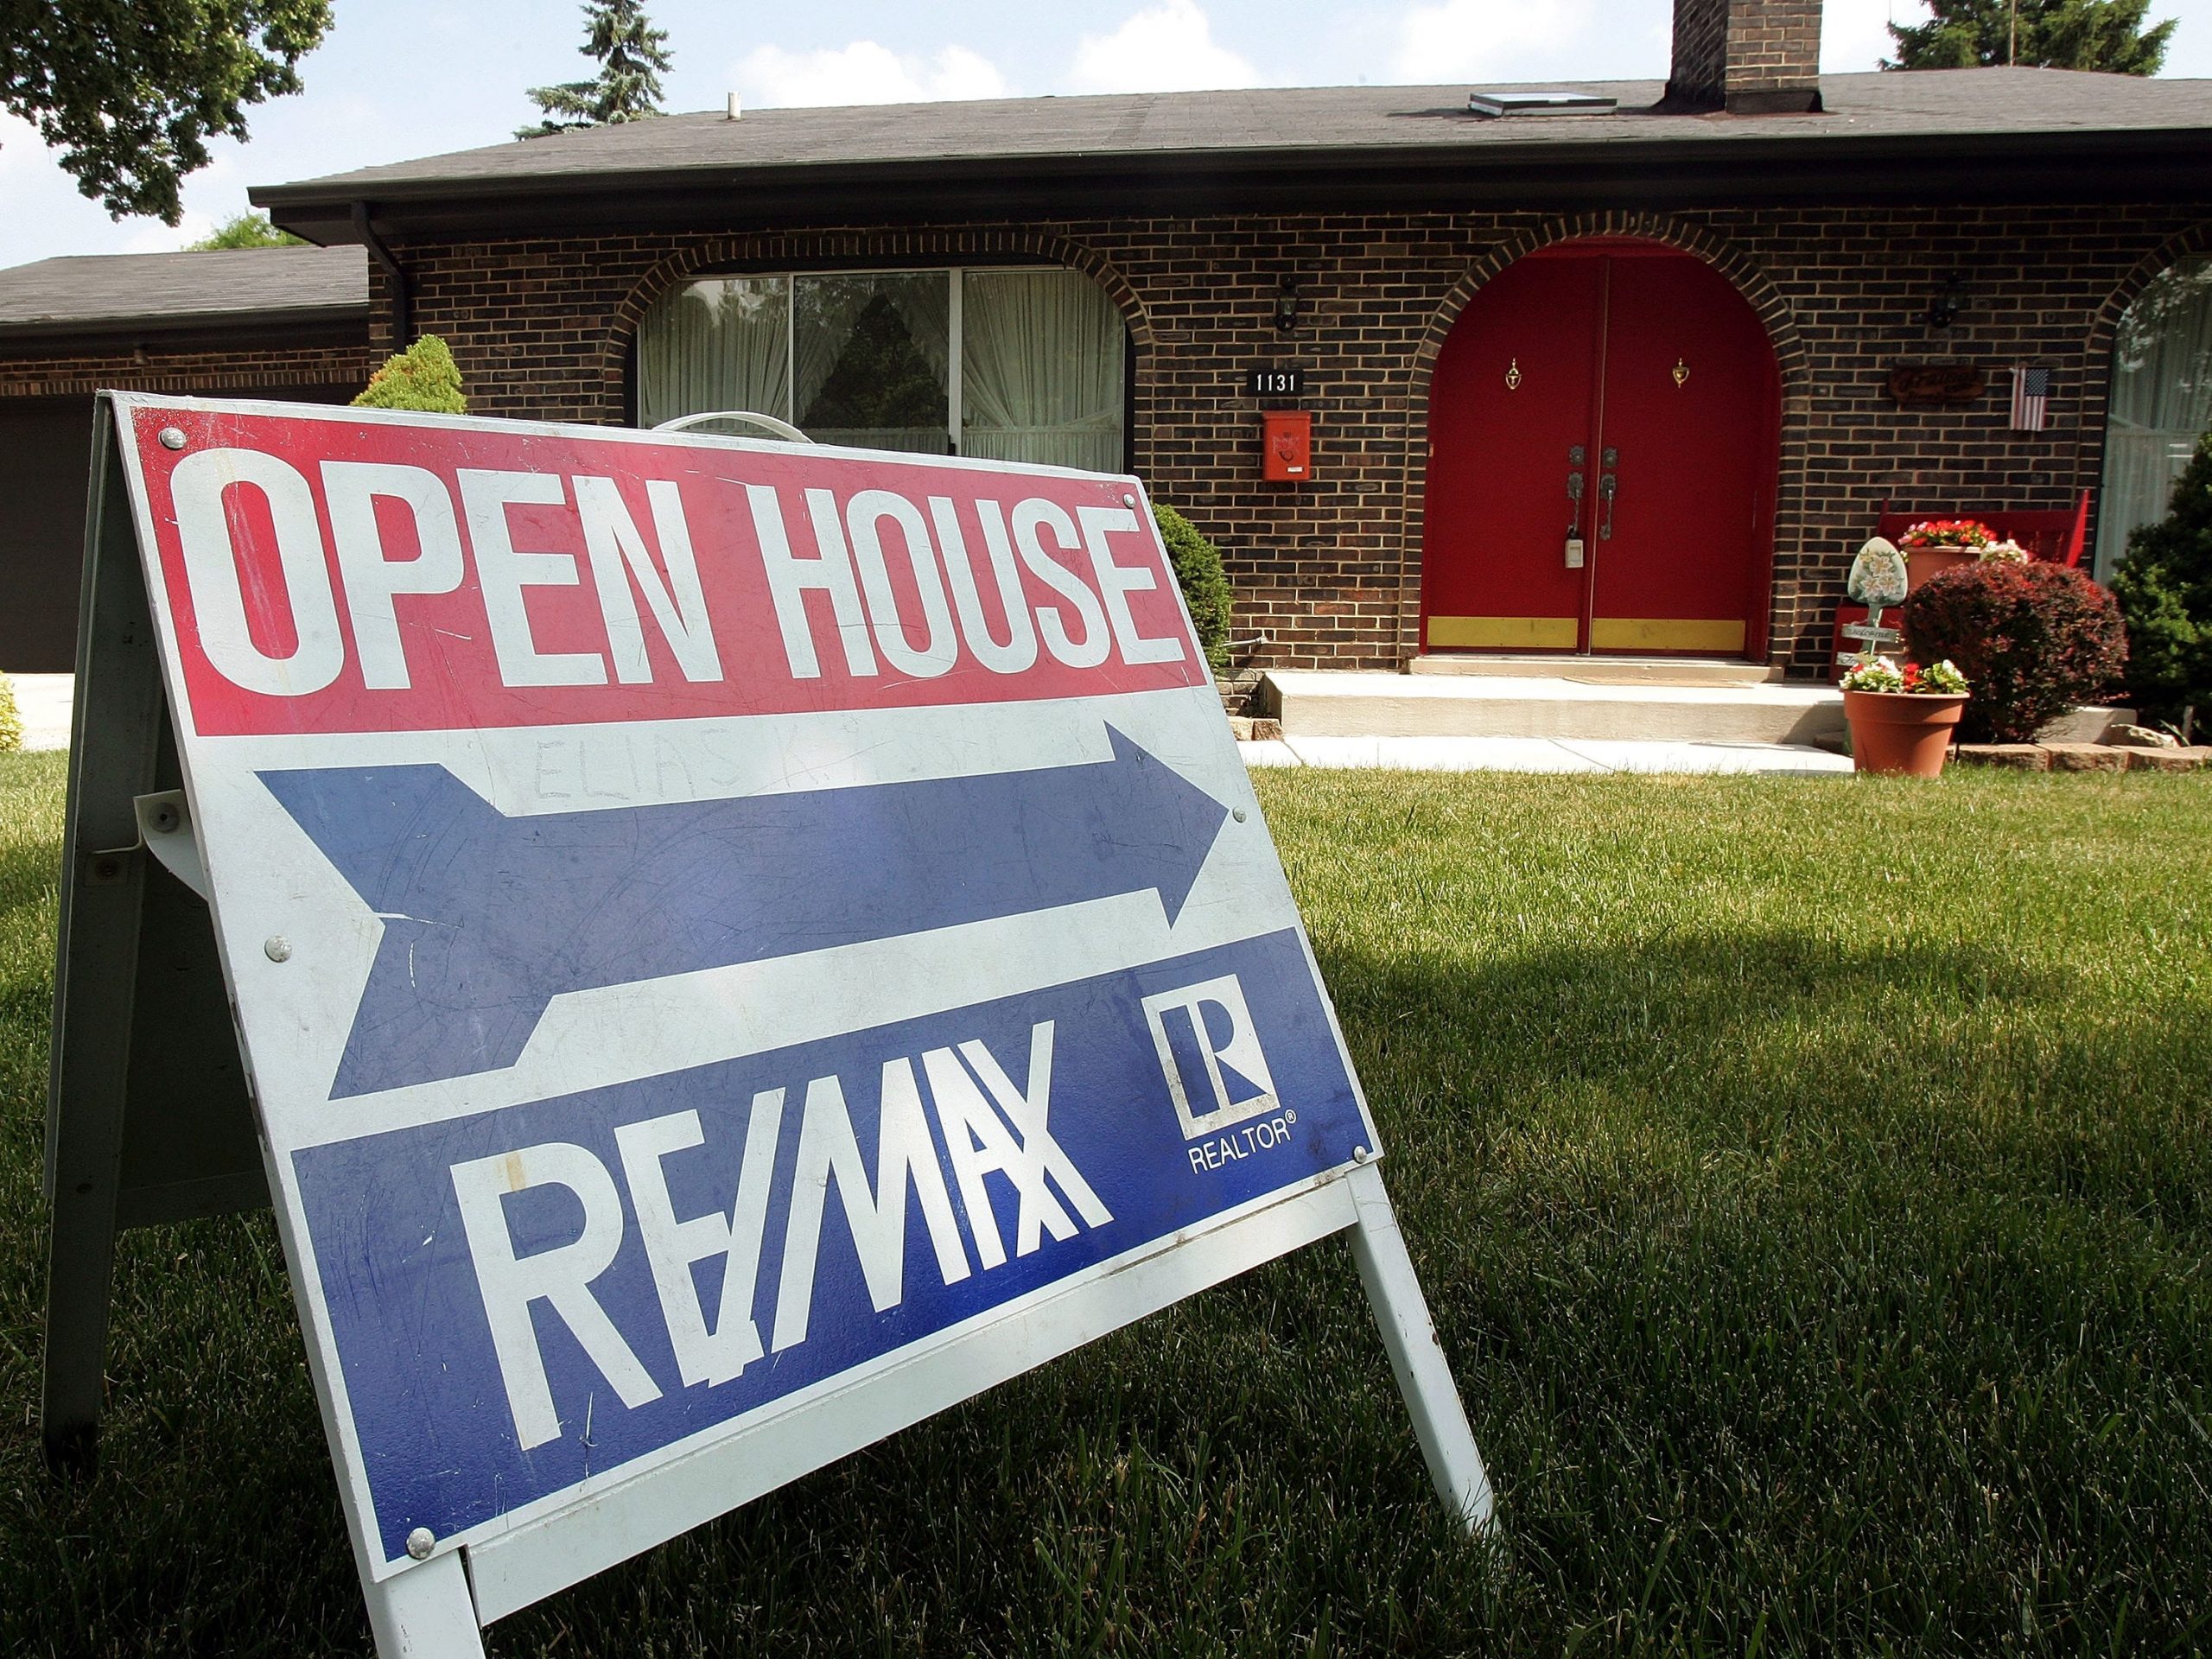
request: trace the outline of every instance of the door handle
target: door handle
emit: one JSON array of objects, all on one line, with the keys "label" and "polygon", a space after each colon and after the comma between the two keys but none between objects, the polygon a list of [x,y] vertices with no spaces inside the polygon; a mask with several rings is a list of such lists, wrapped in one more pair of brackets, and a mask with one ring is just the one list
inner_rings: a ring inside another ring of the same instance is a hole
[{"label": "door handle", "polygon": [[1613,521],[1614,505],[1618,487],[1617,475],[1611,471],[1600,474],[1598,486],[1599,496],[1603,504],[1603,515],[1599,531],[1599,540],[1609,540],[1613,533]]},{"label": "door handle", "polygon": [[1565,564],[1567,569],[1580,569],[1584,562],[1584,544],[1581,538],[1582,505],[1585,493],[1586,474],[1584,471],[1586,452],[1583,445],[1570,446],[1568,457],[1570,469],[1567,478],[1567,493],[1572,507],[1565,548]]}]

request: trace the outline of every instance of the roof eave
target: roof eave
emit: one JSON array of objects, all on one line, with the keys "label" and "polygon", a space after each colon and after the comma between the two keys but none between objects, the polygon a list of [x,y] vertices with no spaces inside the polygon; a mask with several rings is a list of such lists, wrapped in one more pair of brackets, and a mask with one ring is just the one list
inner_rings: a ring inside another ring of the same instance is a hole
[{"label": "roof eave", "polygon": [[234,310],[168,316],[100,318],[62,318],[0,322],[0,355],[20,358],[79,353],[108,354],[143,347],[171,352],[237,348],[366,345],[370,308],[365,298],[339,305]]},{"label": "roof eave", "polygon": [[504,179],[319,181],[251,189],[249,199],[285,229],[324,243],[353,242],[352,203],[371,201],[379,232],[411,238],[565,230],[663,229],[991,218],[1071,218],[1070,188],[1081,187],[1080,215],[1370,207],[1567,207],[2010,202],[2212,198],[2212,131],[2176,129],[1661,140],[1408,147],[1116,153],[653,169]]}]

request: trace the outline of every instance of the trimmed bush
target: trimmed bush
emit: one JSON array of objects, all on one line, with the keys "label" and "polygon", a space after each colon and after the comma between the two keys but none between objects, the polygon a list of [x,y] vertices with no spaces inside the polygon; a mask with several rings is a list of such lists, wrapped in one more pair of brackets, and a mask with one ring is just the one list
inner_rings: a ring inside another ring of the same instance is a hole
[{"label": "trimmed bush", "polygon": [[0,673],[0,754],[20,749],[23,738],[23,730],[12,680],[5,673]]},{"label": "trimmed bush", "polygon": [[1155,501],[1153,510],[1165,545],[1211,670],[1217,675],[1228,670],[1232,595],[1217,549],[1174,508]]},{"label": "trimmed bush", "polygon": [[2126,556],[2113,575],[2112,589],[2126,620],[2131,652],[2126,680],[2130,697],[2145,716],[2177,723],[2185,704],[2212,715],[2212,435],[2207,435],[2176,485],[2167,518],[2135,531]]},{"label": "trimmed bush", "polygon": [[438,336],[420,336],[405,351],[393,355],[373,373],[365,390],[352,401],[355,406],[457,414],[467,413],[467,404],[459,369],[448,346]]},{"label": "trimmed bush", "polygon": [[2054,564],[1984,561],[1943,571],[1913,590],[1902,608],[1904,644],[1912,660],[1925,664],[1949,658],[1965,673],[1973,689],[1959,728],[1962,742],[2031,742],[2042,727],[2063,710],[2113,686],[2126,662],[2126,640],[2119,607],[2112,595],[2078,570]]}]

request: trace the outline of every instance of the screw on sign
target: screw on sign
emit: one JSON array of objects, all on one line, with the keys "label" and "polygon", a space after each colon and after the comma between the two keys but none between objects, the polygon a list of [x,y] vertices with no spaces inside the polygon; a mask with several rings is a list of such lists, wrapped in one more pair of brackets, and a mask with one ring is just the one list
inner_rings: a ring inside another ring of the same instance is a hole
[{"label": "screw on sign", "polygon": [[[200,957],[220,954],[340,1489],[380,1652],[477,1655],[480,1626],[1185,1295],[1335,1232],[1348,1235],[1440,1496],[1468,1526],[1488,1522],[1491,1491],[1382,1185],[1379,1142],[1163,548],[1136,480],[1039,467],[696,436],[111,395],[82,696],[97,707],[158,708],[142,630],[109,624],[149,603],[184,789],[162,861],[207,899]],[[90,1015],[142,925],[171,925],[87,853],[62,946],[53,1307],[47,1377],[48,1444],[90,1433],[98,1411],[104,1275],[118,1199],[67,1181],[129,1136],[128,1066]],[[151,732],[93,721],[73,791],[72,847],[154,794]],[[254,1147],[194,1192],[260,1191]]]}]

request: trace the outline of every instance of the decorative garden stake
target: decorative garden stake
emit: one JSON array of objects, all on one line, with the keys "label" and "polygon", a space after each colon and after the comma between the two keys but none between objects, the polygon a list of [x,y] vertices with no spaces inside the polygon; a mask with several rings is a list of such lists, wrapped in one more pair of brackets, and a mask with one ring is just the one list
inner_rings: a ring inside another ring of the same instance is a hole
[{"label": "decorative garden stake", "polygon": [[1866,542],[1855,557],[1847,579],[1847,594],[1853,602],[1866,606],[1868,613],[1864,624],[1847,625],[1840,632],[1860,643],[1861,649],[1854,660],[1862,666],[1876,659],[1880,647],[1900,643],[1897,630],[1882,628],[1882,613],[1886,607],[1902,602],[1909,589],[1905,561],[1893,543],[1878,536]]}]

